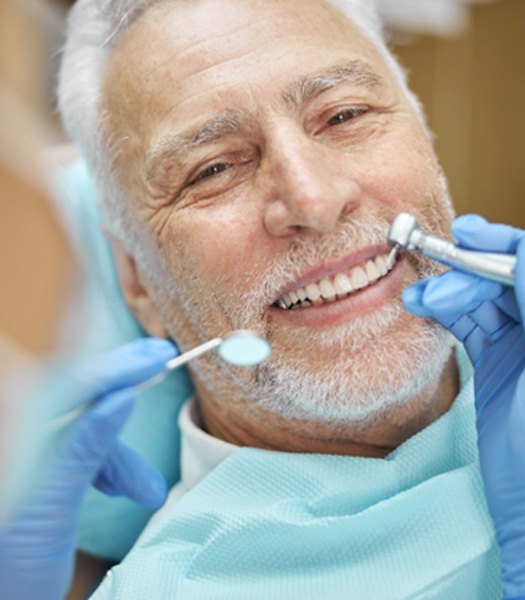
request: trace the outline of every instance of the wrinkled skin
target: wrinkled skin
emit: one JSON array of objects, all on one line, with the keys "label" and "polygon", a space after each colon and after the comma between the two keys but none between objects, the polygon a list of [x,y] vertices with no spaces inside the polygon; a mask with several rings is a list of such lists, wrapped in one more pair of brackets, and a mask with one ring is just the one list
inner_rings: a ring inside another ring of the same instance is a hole
[{"label": "wrinkled skin", "polygon": [[[107,115],[105,134],[112,146],[115,171],[141,235],[142,254],[114,246],[124,292],[133,311],[151,335],[172,335],[183,350],[234,328],[247,327],[267,337],[274,350],[267,368],[235,371],[212,356],[195,363],[192,372],[205,425],[210,433],[234,443],[287,450],[382,456],[448,409],[457,391],[457,377],[448,342],[431,323],[403,313],[399,296],[404,286],[420,277],[425,266],[405,257],[383,281],[344,301],[287,312],[274,306],[285,288],[303,276],[320,279],[316,274],[387,252],[384,233],[396,213],[406,210],[437,232],[448,231],[451,213],[446,190],[427,132],[378,50],[343,16],[322,0],[269,0],[264,2],[200,0],[186,3],[163,3],[148,10],[119,41],[106,70],[101,105]],[[310,381],[326,391],[301,411],[286,404],[296,395],[292,384],[287,398],[279,394],[283,381]],[[336,379],[340,397],[338,406],[328,404],[337,395],[330,386]],[[387,399],[401,389],[404,394],[396,403]],[[358,410],[369,410],[363,421]]]}]

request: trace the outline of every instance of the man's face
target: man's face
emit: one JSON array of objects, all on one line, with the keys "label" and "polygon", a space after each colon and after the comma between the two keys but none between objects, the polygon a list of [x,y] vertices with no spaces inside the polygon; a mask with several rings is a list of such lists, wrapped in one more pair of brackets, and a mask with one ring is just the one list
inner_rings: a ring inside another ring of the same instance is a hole
[{"label": "man's face", "polygon": [[320,0],[268,0],[264,2],[197,0],[193,2],[159,4],[145,13],[117,46],[105,77],[103,103],[110,116],[106,132],[117,145],[116,171],[137,218],[153,238],[156,250],[141,267],[152,297],[168,329],[183,348],[239,328],[250,329],[269,339],[273,349],[271,361],[259,370],[231,370],[213,358],[196,367],[201,385],[244,399],[251,397],[283,415],[317,419],[360,418],[384,409],[386,403],[403,401],[441,368],[446,355],[440,334],[430,325],[403,312],[400,297],[404,285],[420,277],[423,264],[405,257],[385,274],[386,234],[395,214],[406,210],[435,231],[447,230],[450,212],[432,147],[414,111],[376,48],[331,6]]}]

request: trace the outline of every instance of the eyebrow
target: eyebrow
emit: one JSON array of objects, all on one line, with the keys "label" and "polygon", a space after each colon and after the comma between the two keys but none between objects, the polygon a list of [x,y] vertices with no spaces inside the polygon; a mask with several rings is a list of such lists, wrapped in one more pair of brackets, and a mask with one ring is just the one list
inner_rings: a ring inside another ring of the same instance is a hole
[{"label": "eyebrow", "polygon": [[357,59],[344,62],[333,66],[322,72],[306,76],[291,85],[288,89],[283,92],[282,96],[285,101],[295,107],[303,105],[324,92],[344,83],[348,83],[352,85],[374,91],[383,84],[383,80],[381,76],[373,70],[367,62]]},{"label": "eyebrow", "polygon": [[[167,160],[172,165],[177,162],[181,163],[181,158],[195,148],[221,139],[229,135],[237,134],[247,130],[251,119],[243,109],[227,109],[198,127],[179,133],[169,134],[150,147],[146,156],[146,181],[152,181]],[[323,71],[300,78],[283,91],[281,95],[285,102],[294,107],[298,107],[307,103],[324,92],[342,84],[347,83],[373,91],[383,83],[383,79],[363,60],[350,60],[333,66]]]}]

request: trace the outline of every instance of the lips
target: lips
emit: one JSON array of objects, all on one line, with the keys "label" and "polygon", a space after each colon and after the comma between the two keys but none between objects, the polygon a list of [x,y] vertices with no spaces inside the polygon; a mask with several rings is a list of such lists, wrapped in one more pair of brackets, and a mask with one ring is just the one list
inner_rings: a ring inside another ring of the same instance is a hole
[{"label": "lips", "polygon": [[323,278],[300,287],[285,294],[276,301],[275,305],[284,310],[294,310],[328,303],[345,298],[358,291],[366,288],[374,284],[389,273],[392,267],[388,268],[387,255],[380,255],[350,269],[339,272],[332,276]]},{"label": "lips", "polygon": [[286,311],[293,310],[302,310],[314,306],[331,303],[349,297],[357,292],[370,287],[389,274],[393,267],[387,260],[389,253],[369,250],[364,250],[326,267],[312,271],[310,276],[302,277],[294,284],[288,286],[284,293],[272,305]]}]

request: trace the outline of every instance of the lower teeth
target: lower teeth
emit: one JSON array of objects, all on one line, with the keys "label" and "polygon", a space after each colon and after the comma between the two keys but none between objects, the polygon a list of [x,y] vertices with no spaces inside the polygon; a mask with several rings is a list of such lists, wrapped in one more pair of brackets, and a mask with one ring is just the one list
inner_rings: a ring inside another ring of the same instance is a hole
[{"label": "lower teeth", "polygon": [[[320,298],[314,301],[304,300],[306,301],[299,301],[295,304],[285,310],[293,310],[301,308],[305,308],[315,306],[332,302],[336,300],[340,300],[346,298],[354,292],[349,293],[344,295],[339,295],[335,298],[327,299]],[[358,289],[354,291],[359,291]]]},{"label": "lower teeth", "polygon": [[[336,297],[329,299],[320,298],[314,301],[306,300],[302,301],[300,300],[296,303],[289,307],[285,307],[284,302],[281,306],[280,302],[278,305],[285,310],[295,310],[301,308],[305,308],[313,306],[317,306],[323,304],[329,303],[334,301],[344,299],[353,294],[360,291],[366,288],[360,288],[352,291],[346,294],[340,295],[339,293]],[[375,283],[383,277],[373,282]]]},{"label": "lower teeth", "polygon": [[288,310],[294,310],[300,308],[304,308],[312,306],[313,304],[311,301],[307,300],[303,301],[300,301],[297,303],[291,306]]}]

